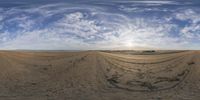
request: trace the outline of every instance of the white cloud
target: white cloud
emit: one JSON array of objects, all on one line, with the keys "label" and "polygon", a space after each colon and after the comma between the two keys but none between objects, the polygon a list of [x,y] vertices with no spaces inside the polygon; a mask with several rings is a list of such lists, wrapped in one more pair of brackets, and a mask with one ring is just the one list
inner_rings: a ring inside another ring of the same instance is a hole
[{"label": "white cloud", "polygon": [[9,40],[8,32],[2,32],[4,33],[0,33],[0,41],[1,43],[5,42]]},{"label": "white cloud", "polygon": [[133,1],[129,0],[125,0],[121,1],[122,0],[115,0],[117,1],[112,1],[114,2],[127,3],[135,3],[139,4],[137,3],[146,4],[161,4],[159,5],[164,4],[179,4],[179,2],[173,1],[161,0],[163,1],[159,0],[161,1],[157,0],[147,0],[149,1],[145,0],[133,0],[135,1],[131,0]]},{"label": "white cloud", "polygon": [[1,14],[0,16],[0,21],[4,20],[3,19],[3,16]]},{"label": "white cloud", "polygon": [[183,37],[184,36],[185,38],[194,39],[199,39],[200,41],[200,24],[192,24],[192,25],[184,27],[181,31]]},{"label": "white cloud", "polygon": [[[8,10],[4,16],[8,17],[17,13],[19,14],[3,22],[17,22],[17,25],[23,29],[17,29],[16,33],[6,32],[0,33],[0,41],[4,41],[0,43],[1,49],[109,49],[124,48],[124,49],[132,47],[135,48],[139,47],[160,48],[182,48],[190,42],[188,40],[182,37],[175,37],[171,36],[171,31],[179,28],[177,24],[171,22],[172,18],[167,16],[158,20],[157,17],[148,18],[144,17],[134,17],[132,18],[120,13],[110,12],[104,8],[95,7],[90,9],[90,6],[67,6],[67,7],[61,4],[49,5],[45,5],[38,7],[29,8],[24,10],[15,8]],[[199,18],[195,17],[199,15],[193,11],[186,11],[191,13],[189,14],[184,12],[177,13],[176,18],[180,20],[192,20],[193,25],[180,29],[182,33],[187,33],[191,34],[190,39],[197,35],[191,35],[195,32],[199,30],[198,19]],[[34,27],[40,24],[45,24],[44,21],[48,18],[54,18],[56,14],[59,15],[58,19],[54,19],[54,21],[48,23],[48,27],[38,28]],[[10,34],[18,34],[12,39],[10,39]],[[161,2],[161,1],[157,3],[167,4],[171,2]],[[40,17],[34,18],[30,17],[33,15],[37,15]],[[153,1],[147,1],[150,3],[156,3]],[[139,10],[130,8],[132,9],[127,10]],[[195,16],[189,17],[190,14]],[[23,13],[29,13],[28,15]],[[194,30],[191,32],[192,28]]]},{"label": "white cloud", "polygon": [[191,23],[196,23],[200,22],[200,14],[196,11],[193,9],[181,9],[181,11],[177,13],[176,14],[176,18],[182,20],[189,20],[193,22]]},{"label": "white cloud", "polygon": [[185,27],[180,30],[181,34],[184,38],[193,39],[199,39],[200,41],[200,16],[199,12],[195,11],[197,10],[191,9],[185,9],[181,11],[177,13],[176,12],[176,17],[178,20],[187,21],[188,21],[190,25],[186,25]]},{"label": "white cloud", "polygon": [[79,12],[73,12],[75,13],[71,13],[64,16],[64,18],[55,23],[55,27],[59,28],[59,30],[63,30],[63,32],[68,33],[73,33],[73,34],[84,38],[88,38],[93,35],[97,34],[97,33],[100,29],[100,27],[95,24],[97,23],[93,20],[89,20],[85,17],[84,17],[83,13]]},{"label": "white cloud", "polygon": [[[122,5],[120,5],[118,9],[122,11],[131,13],[132,12],[147,12],[151,11],[156,12],[162,12],[173,11],[167,8],[163,8],[151,7],[146,6],[148,7],[145,6],[141,8],[141,7],[136,6],[136,4],[134,4],[130,6]],[[148,5],[150,5],[149,3]]]}]

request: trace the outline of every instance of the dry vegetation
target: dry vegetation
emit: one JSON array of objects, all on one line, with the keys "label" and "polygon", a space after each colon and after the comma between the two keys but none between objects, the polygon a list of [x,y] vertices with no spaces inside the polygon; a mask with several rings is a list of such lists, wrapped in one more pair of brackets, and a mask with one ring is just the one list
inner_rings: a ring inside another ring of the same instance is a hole
[{"label": "dry vegetation", "polygon": [[0,100],[199,100],[200,96],[200,52],[198,51],[98,51],[76,52],[34,52],[12,51],[0,51]]}]

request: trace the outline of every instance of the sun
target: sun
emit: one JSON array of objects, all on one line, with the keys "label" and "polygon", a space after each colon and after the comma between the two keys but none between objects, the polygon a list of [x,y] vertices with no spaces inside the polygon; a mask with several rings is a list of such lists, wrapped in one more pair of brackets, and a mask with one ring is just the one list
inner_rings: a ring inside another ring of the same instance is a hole
[{"label": "sun", "polygon": [[132,41],[128,41],[125,43],[126,47],[133,47],[133,45]]}]

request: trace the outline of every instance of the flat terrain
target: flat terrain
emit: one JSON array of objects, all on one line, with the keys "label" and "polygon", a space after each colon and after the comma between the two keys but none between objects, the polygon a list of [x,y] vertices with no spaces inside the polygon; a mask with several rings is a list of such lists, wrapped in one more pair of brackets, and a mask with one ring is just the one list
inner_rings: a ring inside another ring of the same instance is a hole
[{"label": "flat terrain", "polygon": [[200,51],[95,51],[73,52],[50,52],[46,51],[44,52],[22,51],[0,51],[0,100],[199,100],[200,96]]}]

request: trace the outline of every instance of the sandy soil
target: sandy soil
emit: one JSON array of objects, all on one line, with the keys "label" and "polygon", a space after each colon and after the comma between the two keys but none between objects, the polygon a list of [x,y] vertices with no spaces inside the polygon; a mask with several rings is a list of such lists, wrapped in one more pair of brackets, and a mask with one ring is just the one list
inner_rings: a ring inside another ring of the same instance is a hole
[{"label": "sandy soil", "polygon": [[129,53],[121,51],[117,52],[102,52],[98,51],[76,52],[38,52],[6,51],[0,51],[0,100],[199,100],[200,96],[200,51],[175,51],[171,52],[167,51],[165,52],[161,51],[151,52],[135,52],[128,51]]}]

